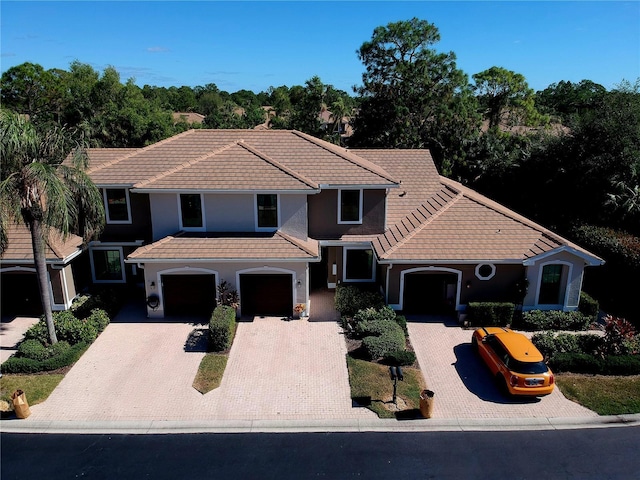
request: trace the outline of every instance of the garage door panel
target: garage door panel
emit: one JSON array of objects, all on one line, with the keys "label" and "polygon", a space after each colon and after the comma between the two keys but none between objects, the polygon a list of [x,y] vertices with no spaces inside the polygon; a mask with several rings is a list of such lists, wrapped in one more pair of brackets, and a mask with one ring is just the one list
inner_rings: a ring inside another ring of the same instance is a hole
[{"label": "garage door panel", "polygon": [[288,274],[245,274],[240,276],[240,296],[242,315],[281,316],[287,316],[291,315],[293,309],[292,300],[292,276]]},{"label": "garage door panel", "polygon": [[216,299],[215,276],[210,274],[202,275],[162,275],[162,283],[165,315],[210,315],[216,304]]},{"label": "garage door panel", "polygon": [[9,272],[2,273],[1,284],[2,315],[42,315],[42,308],[37,278],[35,273],[27,272],[15,273]]},{"label": "garage door panel", "polygon": [[455,304],[455,298],[451,298],[451,285],[457,284],[457,276],[453,274],[423,273],[415,273],[405,275],[403,300],[403,310],[405,313],[420,314],[431,314],[450,313],[454,310]]}]

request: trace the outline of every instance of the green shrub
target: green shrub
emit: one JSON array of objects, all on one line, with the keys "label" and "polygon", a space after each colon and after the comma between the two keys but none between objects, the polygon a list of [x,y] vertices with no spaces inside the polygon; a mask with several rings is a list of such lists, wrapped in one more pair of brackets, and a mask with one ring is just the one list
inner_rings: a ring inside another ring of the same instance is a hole
[{"label": "green shrub", "polygon": [[380,336],[389,332],[391,332],[401,328],[394,320],[383,319],[377,320],[363,321],[356,323],[355,332],[359,337],[376,336]]},{"label": "green shrub", "polygon": [[599,302],[593,298],[583,290],[580,294],[580,298],[578,307],[578,311],[589,318],[591,322],[596,322],[598,318],[599,310]]},{"label": "green shrub", "polygon": [[515,309],[515,304],[507,302],[470,302],[467,306],[466,311],[468,320],[472,326],[505,326],[511,323]]},{"label": "green shrub", "polygon": [[583,373],[594,374],[601,373],[603,360],[591,355],[580,353],[561,353],[556,355],[549,360],[549,365],[552,370],[557,373],[562,372]]},{"label": "green shrub", "polygon": [[566,312],[555,310],[532,310],[523,312],[519,327],[519,329],[530,331],[547,330],[587,330],[591,322],[590,318],[577,311]]},{"label": "green shrub", "polygon": [[335,308],[341,315],[354,316],[359,310],[363,310],[369,308],[379,309],[384,307],[384,297],[378,292],[373,292],[361,289],[352,285],[338,285],[336,289],[335,298]]},{"label": "green shrub", "polygon": [[392,352],[404,349],[406,344],[404,333],[398,325],[396,328],[380,336],[368,336],[363,339],[362,345],[367,354],[373,361],[386,356]]},{"label": "green shrub", "polygon": [[387,306],[383,306],[385,307],[379,308],[370,307],[368,308],[359,310],[353,317],[354,322],[372,321],[379,320],[387,320],[395,322],[396,320],[396,314],[394,310]]},{"label": "green shrub", "polygon": [[601,373],[605,375],[635,375],[640,374],[640,356],[636,355],[613,355],[605,358],[603,362]]},{"label": "green shrub", "polygon": [[49,357],[50,353],[46,347],[41,343],[37,340],[33,339],[29,339],[22,342],[19,346],[17,351],[19,356],[22,357],[32,359],[38,361],[42,361]]},{"label": "green shrub", "polygon": [[58,341],[66,341],[73,345],[80,343],[91,343],[98,337],[98,331],[95,325],[86,319],[80,320],[75,317],[71,311],[54,312],[54,324]]},{"label": "green shrub", "polygon": [[556,354],[561,353],[586,353],[580,351],[579,344],[577,339],[578,335],[574,335],[569,333],[559,333],[554,339]]},{"label": "green shrub", "polygon": [[25,333],[24,338],[26,340],[35,340],[44,345],[49,344],[49,335],[48,331],[44,317],[41,317],[38,323],[36,323],[29,328]]},{"label": "green shrub", "polygon": [[[53,314],[54,327],[56,331],[56,336],[59,341],[66,341],[72,345],[83,342],[88,343],[92,343],[98,335],[99,331],[96,325],[100,325],[104,322],[103,313],[97,313],[94,320],[85,319],[81,320],[76,318],[72,312],[68,310],[69,311],[55,312]],[[25,334],[25,340],[36,340],[44,345],[49,345],[49,334],[44,317],[41,317],[40,321],[29,328]]]},{"label": "green shrub", "polygon": [[110,318],[113,318],[123,305],[124,301],[124,292],[111,288],[104,288],[94,294],[82,295],[75,300],[71,306],[71,310],[77,318],[84,319],[90,316],[93,310],[98,309],[105,310]]},{"label": "green shrub", "polygon": [[210,341],[209,345],[210,351],[224,351],[230,347],[234,336],[236,324],[236,310],[230,306],[218,305],[213,312],[209,324]]},{"label": "green shrub", "polygon": [[92,324],[99,334],[108,326],[110,322],[110,318],[108,314],[105,310],[101,309],[93,309],[91,313],[87,319],[88,322]]},{"label": "green shrub", "polygon": [[408,336],[407,321],[405,316],[403,315],[397,315],[395,320],[405,333],[405,336]]},{"label": "green shrub", "polygon": [[602,350],[602,348],[604,341],[603,337],[595,334],[584,334],[580,335],[576,335],[579,351],[586,354],[595,355]]},{"label": "green shrub", "polygon": [[406,350],[396,350],[398,351],[393,351],[387,354],[385,358],[385,362],[391,365],[398,366],[406,366],[413,365],[416,360],[416,356],[414,352]]},{"label": "green shrub", "polygon": [[[85,343],[79,343],[73,346],[59,342],[56,346],[51,347],[57,354],[41,361],[35,360],[30,358],[13,356],[6,361],[0,366],[1,373],[11,373],[15,374],[22,373],[35,373],[43,371],[50,371],[69,366],[76,362],[86,350],[89,345]],[[58,347],[59,344],[63,344]]]},{"label": "green shrub", "polygon": [[537,333],[532,336],[531,341],[542,354],[545,358],[549,358],[553,357],[556,353],[555,335],[551,332],[540,332],[542,333]]}]

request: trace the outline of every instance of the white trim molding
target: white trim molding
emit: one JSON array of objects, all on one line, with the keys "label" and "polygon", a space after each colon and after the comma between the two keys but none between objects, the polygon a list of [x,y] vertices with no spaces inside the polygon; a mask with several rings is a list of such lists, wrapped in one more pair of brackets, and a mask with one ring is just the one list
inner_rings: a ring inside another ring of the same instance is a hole
[{"label": "white trim molding", "polygon": [[[188,232],[199,232],[206,231],[206,217],[204,195],[201,193],[182,192],[176,194],[178,210],[179,229]],[[201,211],[201,215],[202,227],[185,227],[183,224],[183,218],[181,196],[184,195],[198,195],[200,198]]]},{"label": "white trim molding", "polygon": [[[270,232],[277,231],[281,226],[281,199],[280,194],[276,193],[262,193],[264,192],[257,193],[257,192],[253,194],[254,200],[254,226],[256,232]],[[276,222],[276,226],[268,227],[260,227],[258,220],[258,195],[276,195],[276,213],[277,217]]]},{"label": "white trim molding", "polygon": [[[496,268],[494,264],[490,263],[481,263],[475,266],[475,274],[476,278],[482,281],[486,281],[489,280],[495,276],[496,272]],[[480,269],[485,266],[487,266],[491,268],[491,270],[490,274],[486,276],[482,276],[480,273]]]},{"label": "white trim molding", "polygon": [[[124,258],[123,247],[119,245],[113,245],[109,246],[106,244],[102,244],[99,246],[89,246],[89,254],[92,278],[93,283],[100,284],[105,284],[126,283],[126,275]],[[120,261],[122,275],[120,280],[98,280],[96,276],[93,253],[95,251],[119,251],[120,257]]]},{"label": "white trim molding", "polygon": [[[153,312],[158,312],[163,318],[164,314],[164,294],[162,286],[162,275],[178,275],[201,274],[210,274],[214,275],[214,280],[216,304],[217,304],[219,300],[218,296],[219,274],[216,270],[204,268],[184,266],[184,267],[171,268],[163,270],[157,271],[155,279],[151,278],[147,279],[145,270],[145,286],[146,298],[153,294],[157,295],[159,299],[159,305],[155,310],[147,306],[147,311],[149,316],[159,316],[158,314],[150,315]],[[151,283],[155,283],[153,287]]]},{"label": "white trim molding", "polygon": [[[535,295],[533,309],[546,310],[555,310],[559,309],[564,310],[573,307],[568,305],[568,297],[570,292],[569,285],[570,285],[573,273],[573,264],[570,262],[562,260],[551,260],[539,264],[538,266],[536,290]],[[539,303],[539,298],[542,281],[544,267],[548,265],[560,265],[568,267],[566,274],[562,273],[561,276],[561,283],[560,288],[564,290],[563,300],[561,304],[543,304]]]},{"label": "white trim molding", "polygon": [[[106,224],[131,224],[132,222],[131,208],[129,190],[125,187],[102,187],[103,198],[105,210]],[[125,194],[127,210],[127,220],[110,220],[109,215],[109,206],[107,198],[107,190],[124,190]]]},{"label": "white trim molding", "polygon": [[[344,282],[355,283],[376,282],[376,268],[377,264],[376,255],[374,250],[370,245],[369,247],[363,246],[364,247],[348,245],[350,246],[343,246],[342,280]],[[370,250],[372,253],[372,274],[371,278],[367,279],[353,279],[347,278],[347,252],[355,250]]]},{"label": "white trim molding", "polygon": [[240,306],[238,310],[238,315],[242,315],[242,296],[240,278],[244,274],[258,274],[282,273],[291,275],[292,285],[292,305],[295,306],[297,302],[297,276],[296,271],[282,268],[280,267],[272,267],[268,265],[264,265],[263,267],[255,267],[239,270],[236,271],[236,288],[239,294],[240,300]]}]

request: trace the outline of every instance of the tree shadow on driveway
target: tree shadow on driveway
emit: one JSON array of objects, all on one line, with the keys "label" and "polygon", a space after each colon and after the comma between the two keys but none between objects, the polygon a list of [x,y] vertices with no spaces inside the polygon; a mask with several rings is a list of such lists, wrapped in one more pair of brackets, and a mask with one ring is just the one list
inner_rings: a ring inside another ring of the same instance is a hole
[{"label": "tree shadow on driveway", "polygon": [[540,402],[540,398],[534,397],[508,397],[501,393],[495,380],[492,376],[489,370],[480,358],[473,350],[471,343],[465,343],[454,346],[454,351],[457,361],[453,364],[460,378],[468,390],[479,398],[488,402],[504,404],[531,404]]}]

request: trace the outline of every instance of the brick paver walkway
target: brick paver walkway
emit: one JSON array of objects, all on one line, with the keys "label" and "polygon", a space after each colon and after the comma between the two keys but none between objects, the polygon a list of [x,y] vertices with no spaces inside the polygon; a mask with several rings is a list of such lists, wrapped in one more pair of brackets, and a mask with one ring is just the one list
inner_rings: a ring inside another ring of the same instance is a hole
[{"label": "brick paver walkway", "polygon": [[203,396],[191,387],[204,351],[185,351],[185,342],[193,331],[205,327],[182,322],[154,322],[121,317],[119,321],[110,324],[44,403],[32,407],[31,420],[87,421],[180,420],[251,420],[300,419],[313,420],[375,418],[373,413],[365,409],[352,407],[345,359],[346,347],[338,325],[334,322],[285,321],[274,318],[257,318],[252,322],[240,322],[221,386]]},{"label": "brick paver walkway", "polygon": [[489,371],[472,350],[470,342],[473,330],[465,330],[446,318],[423,318],[408,321],[408,329],[412,343],[429,389],[434,391],[434,418],[515,418],[538,417],[597,417],[596,413],[566,399],[557,387],[549,396],[534,399],[507,399],[500,394]]}]

